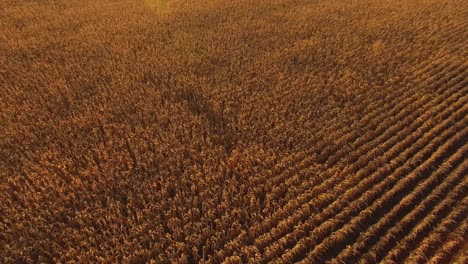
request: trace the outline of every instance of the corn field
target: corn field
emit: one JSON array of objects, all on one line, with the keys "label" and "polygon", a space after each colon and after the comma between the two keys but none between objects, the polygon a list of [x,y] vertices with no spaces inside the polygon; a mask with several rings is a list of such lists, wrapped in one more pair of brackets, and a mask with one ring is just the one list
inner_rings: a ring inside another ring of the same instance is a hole
[{"label": "corn field", "polygon": [[468,263],[468,0],[205,0],[0,0],[0,263],[446,263]]}]

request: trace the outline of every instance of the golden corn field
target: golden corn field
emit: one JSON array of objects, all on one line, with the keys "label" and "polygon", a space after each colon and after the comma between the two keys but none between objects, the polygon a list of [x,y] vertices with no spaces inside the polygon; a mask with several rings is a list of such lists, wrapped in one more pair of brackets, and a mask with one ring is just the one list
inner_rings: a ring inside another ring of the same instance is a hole
[{"label": "golden corn field", "polygon": [[0,263],[468,263],[468,0],[36,0],[0,0]]}]

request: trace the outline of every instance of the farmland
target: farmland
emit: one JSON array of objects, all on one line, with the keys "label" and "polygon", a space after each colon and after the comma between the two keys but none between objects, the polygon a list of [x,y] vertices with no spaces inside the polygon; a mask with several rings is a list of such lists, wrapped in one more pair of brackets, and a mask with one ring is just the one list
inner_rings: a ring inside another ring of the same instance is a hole
[{"label": "farmland", "polygon": [[0,5],[0,263],[422,263],[467,263],[468,237],[468,2],[463,0],[205,0],[1,0]]}]

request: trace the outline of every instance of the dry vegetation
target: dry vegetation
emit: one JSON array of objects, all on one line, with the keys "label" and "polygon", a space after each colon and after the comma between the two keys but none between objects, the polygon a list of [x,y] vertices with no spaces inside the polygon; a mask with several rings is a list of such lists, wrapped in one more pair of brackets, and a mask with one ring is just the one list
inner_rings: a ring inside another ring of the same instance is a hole
[{"label": "dry vegetation", "polygon": [[463,0],[206,0],[0,0],[0,263],[72,262],[177,263],[326,263],[442,263],[467,261],[468,217],[468,84],[468,2]]}]

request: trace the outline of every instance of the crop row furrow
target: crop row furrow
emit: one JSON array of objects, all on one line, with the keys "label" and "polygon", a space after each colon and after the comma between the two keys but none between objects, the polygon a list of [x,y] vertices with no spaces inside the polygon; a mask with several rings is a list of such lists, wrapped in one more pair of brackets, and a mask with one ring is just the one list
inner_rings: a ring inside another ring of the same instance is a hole
[{"label": "crop row furrow", "polygon": [[[385,215],[374,225],[368,228],[365,232],[361,233],[355,243],[342,251],[336,258],[332,260],[332,263],[345,263],[354,262],[367,248],[371,248],[385,232],[400,221],[407,214],[413,209],[417,207],[429,208],[429,206],[433,206],[439,201],[462,179],[467,168],[467,162],[460,165],[456,168],[453,168],[458,163],[463,160],[464,155],[454,155],[443,164],[433,173],[429,179],[422,184],[416,186],[413,192],[409,195],[403,198],[389,213]],[[452,168],[455,170],[450,174]],[[419,203],[419,199],[424,199]]]},{"label": "crop row furrow", "polygon": [[[415,89],[408,90],[411,91],[413,96],[405,95],[405,100],[401,100],[395,99],[394,101],[398,103],[400,107],[396,108],[393,106],[389,106],[390,113],[383,109],[378,110],[380,111],[373,111],[378,114],[382,117],[375,122],[368,122],[371,120],[366,120],[361,124],[366,124],[367,126],[363,128],[369,130],[373,131],[369,127],[369,124],[375,123],[380,124],[386,117],[386,115],[382,115],[382,113],[387,113],[387,115],[391,115],[395,112],[402,109],[406,106],[412,102],[410,101],[405,101],[410,99],[415,100],[419,97],[413,93]],[[303,168],[312,165],[315,159],[311,155],[306,153],[301,153],[303,154],[298,156],[302,157],[306,156],[306,160],[302,160],[298,162],[299,168],[292,168],[289,170],[286,169],[286,172],[295,171],[299,171]],[[256,181],[256,185],[269,181],[275,186],[279,183],[285,179],[288,179],[288,176],[285,177],[282,173],[272,179],[270,177],[275,174],[273,172],[267,174],[266,177],[262,177],[263,181]],[[432,82],[438,78],[443,77],[447,78],[446,74],[441,71],[445,68],[442,67],[438,74],[432,76],[433,79],[430,79],[427,83],[423,83],[419,86],[423,86],[430,84],[431,82],[433,83],[432,87],[439,84]],[[444,69],[448,71],[455,70],[456,66],[451,67],[453,68]],[[375,110],[383,106],[376,104]],[[458,70],[462,71],[465,69],[462,67],[458,67]],[[296,159],[288,159],[288,161],[299,161]],[[281,168],[285,169],[285,166],[291,164],[290,162]],[[326,140],[321,141],[326,143]],[[401,89],[406,91],[408,89]],[[450,66],[452,64],[446,64]],[[342,132],[339,129],[338,132]],[[256,176],[255,179],[259,179]]]},{"label": "crop row furrow", "polygon": [[[239,233],[239,235],[223,246],[223,250],[218,251],[218,256],[228,255],[234,251],[228,249],[229,245],[230,244],[234,246],[242,241],[249,240],[253,237],[257,237],[259,235],[255,234],[259,232],[263,233],[266,227],[276,223],[278,218],[278,220],[284,218],[284,214],[275,212],[273,218],[269,217],[265,218],[264,223],[256,224],[248,229],[253,230],[257,230],[255,233],[250,232]],[[428,65],[425,69],[429,74],[433,74],[431,70],[435,68],[438,69],[438,74],[434,75],[442,81],[438,81],[443,83],[442,77],[446,77],[445,73],[443,73],[445,67],[446,71],[448,66],[450,71],[464,69],[459,66],[454,66],[448,61],[447,63],[446,57],[452,54],[450,53],[442,58],[439,65],[438,63],[435,67],[431,67],[434,65]],[[299,179],[303,179],[308,174],[303,175],[303,168],[307,168],[307,167],[314,163],[313,158],[307,158],[307,153],[303,153],[303,155],[298,155],[302,157],[306,156],[306,161],[303,160],[297,164],[301,164],[300,168],[291,169],[291,171],[295,171],[299,170],[299,173],[293,175],[300,174]],[[370,115],[366,115],[363,120],[367,122],[362,122],[363,125],[371,123],[372,119],[376,116],[380,118],[379,120],[383,120],[386,115],[381,115],[386,111],[377,111],[379,106],[383,105],[374,104],[373,108],[371,113],[375,114],[375,116]],[[404,105],[409,103],[409,99],[405,96],[405,100],[401,100],[398,98],[393,98],[392,102],[399,103],[400,108],[396,109],[403,109]],[[303,203],[302,201],[307,201],[308,199],[314,192],[309,192],[309,195],[302,196],[302,198],[300,202],[294,201],[289,201],[288,204],[293,203],[297,206]],[[312,186],[317,184],[318,182],[322,182],[327,177],[314,177],[310,183]],[[413,91],[416,89],[407,89],[401,88],[401,92],[410,91],[412,95],[411,100],[415,100],[417,98],[417,94]],[[265,180],[258,181],[257,185],[262,182],[266,182],[274,174],[272,171],[261,178]],[[286,205],[281,204],[288,212],[295,209]],[[280,191],[285,188],[275,187],[270,185],[272,189],[275,188]],[[290,181],[293,183],[298,182],[296,178]],[[387,107],[392,107],[392,104],[386,104]],[[284,175],[280,174],[278,178],[283,178]],[[430,82],[424,83],[422,83],[426,85],[430,85]],[[268,196],[276,197],[274,193]],[[282,166],[282,172],[286,168]],[[285,212],[285,210],[280,210],[280,212]],[[275,184],[279,183],[275,180]],[[429,80],[434,82],[434,79]],[[293,163],[294,159],[290,161]],[[263,212],[268,214],[270,212]],[[284,178],[288,179],[288,177],[284,177]],[[421,76],[425,76],[424,74]],[[436,66],[438,65],[441,67]]]},{"label": "crop row furrow", "polygon": [[[444,158],[449,155],[454,151],[453,146],[460,142],[467,134],[462,134],[458,138],[454,137],[451,143],[453,144],[435,151],[432,157],[427,160],[416,169],[394,184],[395,185],[382,196],[364,209],[359,206],[362,202],[366,203],[369,199],[365,196],[373,190],[367,191],[361,199],[352,203],[341,213],[334,219],[329,220],[331,224],[338,222],[348,221],[349,218],[344,216],[350,211],[355,211],[350,214],[360,211],[360,213],[352,219],[340,229],[328,236],[310,252],[310,258],[320,259],[320,261],[327,261],[335,255],[343,250],[346,245],[352,244],[362,231],[365,230],[377,220],[386,214],[390,208],[394,208],[405,197],[411,197],[411,190],[420,185],[429,188],[434,188],[434,183],[431,185],[421,181],[428,179],[432,180],[434,178],[429,176],[433,167],[441,166],[445,162]],[[464,148],[453,155],[447,162],[453,159],[458,160],[462,159],[467,152],[468,148]],[[416,195],[415,199],[419,199],[422,195]],[[437,179],[437,175],[433,173],[433,176]],[[374,189],[381,187],[377,185]],[[397,175],[398,179],[402,175]],[[389,178],[395,176],[391,175]]]},{"label": "crop row furrow", "polygon": [[454,231],[449,235],[446,242],[434,253],[432,258],[429,261],[430,264],[449,263],[451,259],[456,253],[456,252],[460,250],[464,244],[468,239],[468,220],[465,219],[461,225]]},{"label": "crop row furrow", "polygon": [[423,263],[427,262],[428,258],[432,257],[441,244],[445,242],[447,238],[449,233],[450,233],[465,221],[467,221],[468,211],[468,202],[465,202],[455,208],[452,213],[433,229],[431,233],[427,236],[419,243],[417,248],[413,250],[409,256],[405,261],[412,263]]},{"label": "crop row furrow", "polygon": [[[383,153],[391,146],[396,142],[401,139],[402,136],[398,137],[394,135],[391,139],[382,144],[382,148],[375,148],[369,151],[363,151],[361,154],[361,148],[356,147],[354,152],[349,153],[349,156],[361,157],[358,160],[360,162],[356,162],[347,167],[345,169],[348,174],[353,172],[348,171],[356,167],[355,163],[359,163],[362,165],[359,167],[366,166],[373,158],[377,157]],[[297,196],[297,191],[295,190],[302,189],[307,189],[311,186],[308,181],[303,181],[301,185],[296,189],[292,189],[285,198],[287,200]],[[328,178],[332,175],[328,174],[323,176],[322,178]],[[384,133],[388,134],[386,135],[391,134],[391,130],[388,130]],[[369,157],[367,160],[362,158],[365,155]],[[463,87],[463,83],[456,85],[459,87]],[[412,124],[412,127],[417,127],[417,124]],[[454,82],[458,82],[458,79],[455,79]],[[366,139],[370,141],[371,137]],[[288,189],[293,186],[287,186]],[[420,119],[424,119],[423,115]],[[404,122],[406,120],[399,120]],[[344,175],[345,171],[342,172]],[[417,114],[416,112],[412,114]],[[369,148],[371,147],[366,147]]]},{"label": "crop row furrow", "polygon": [[385,261],[401,262],[406,258],[418,243],[418,242],[429,234],[435,225],[441,221],[441,219],[449,214],[451,209],[458,207],[457,203],[461,200],[465,199],[468,188],[468,179],[465,177],[462,182],[453,189],[444,200],[435,206],[432,210],[421,206],[413,210],[407,215],[395,226],[390,229],[371,250],[361,257],[360,263],[365,263],[368,261],[376,262]]},{"label": "crop row furrow", "polygon": [[[299,258],[309,249],[313,248],[318,243],[332,232],[346,223],[351,216],[365,208],[387,190],[391,188],[405,174],[411,172],[414,167],[412,163],[424,160],[434,151],[438,148],[440,144],[449,139],[456,131],[450,132],[445,130],[442,135],[433,139],[421,138],[417,141],[426,141],[425,147],[415,154],[412,158],[405,155],[398,156],[405,161],[403,164],[395,163],[398,166],[386,166],[367,178],[363,180],[353,188],[346,191],[344,196],[334,202],[320,214],[311,219],[313,230],[301,239],[297,243],[293,248],[295,255],[294,259]],[[338,213],[337,222],[329,218]],[[456,143],[452,140],[447,143],[452,145]],[[457,127],[463,127],[463,121]],[[438,133],[430,133],[436,137]],[[300,246],[301,250],[294,249]],[[362,190],[369,190],[363,193]],[[391,176],[384,177],[389,174]],[[349,208],[344,210],[341,208]],[[308,245],[308,247],[303,246]]]},{"label": "crop row furrow", "polygon": [[[311,201],[317,211],[322,207],[317,205],[325,203],[324,205],[328,204],[328,202],[333,202],[336,198],[333,193],[340,194],[346,189],[358,183],[361,178],[366,176],[364,175],[359,175],[362,177],[357,178],[352,181],[349,178],[344,182],[336,186],[330,185],[324,185],[324,190],[330,191],[330,187],[332,187],[332,193],[325,196],[322,195]],[[264,243],[268,244],[277,236],[271,236],[271,234],[268,234],[258,239]],[[275,231],[276,229],[285,231],[287,234],[290,230],[281,224],[275,229],[272,230]],[[411,137],[407,138],[407,140],[413,138],[414,141],[417,137],[423,135],[424,131],[422,131],[418,134],[415,134]],[[304,216],[295,217],[297,221],[292,222],[291,229],[294,224],[301,219],[304,219]],[[450,101],[441,104],[438,108],[444,109]],[[429,116],[439,112],[435,111],[429,111],[425,113]],[[287,217],[283,222],[287,222],[291,223],[291,217]],[[420,119],[418,122],[422,124],[425,119]],[[261,244],[256,245],[260,248],[262,248]],[[453,96],[454,100],[458,98],[457,96]],[[336,187],[340,188],[335,191]],[[328,182],[326,181],[323,183],[325,184]],[[450,113],[446,111],[445,113]],[[412,141],[408,141],[407,145],[408,143]],[[405,148],[400,148],[401,150]],[[310,209],[308,211],[310,214]],[[265,238],[268,236],[268,239]],[[447,124],[447,122],[444,123]],[[429,128],[429,126],[426,127]],[[320,203],[317,202],[320,201]]]},{"label": "crop row furrow", "polygon": [[460,205],[454,208],[452,212],[435,227],[430,234],[423,239],[424,240],[417,244],[420,245],[415,249],[414,249],[406,260],[409,263],[425,263],[428,257],[430,258],[433,254],[445,240],[450,232],[455,229],[464,221],[465,221],[468,214],[468,201],[465,195],[465,198]]}]

